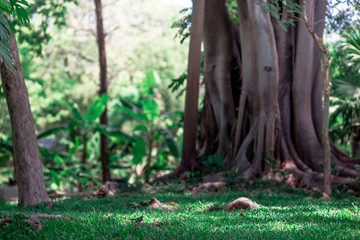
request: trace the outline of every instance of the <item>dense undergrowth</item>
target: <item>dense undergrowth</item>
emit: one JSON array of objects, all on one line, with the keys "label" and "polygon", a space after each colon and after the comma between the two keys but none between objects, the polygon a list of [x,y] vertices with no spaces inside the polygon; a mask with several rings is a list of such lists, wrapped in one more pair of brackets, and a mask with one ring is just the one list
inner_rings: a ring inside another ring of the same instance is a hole
[{"label": "dense undergrowth", "polygon": [[[183,189],[181,185],[168,185],[139,191],[132,190],[130,198],[119,197],[96,199],[89,199],[75,198],[56,201],[55,205],[50,210],[44,205],[31,208],[19,207],[16,202],[0,202],[0,218],[11,218],[13,222],[4,224],[0,228],[0,239],[357,239],[360,235],[360,200],[356,197],[338,192],[332,200],[328,201],[320,198],[320,193],[310,196],[310,192],[293,190],[281,191],[271,188],[263,188],[259,190],[248,190],[248,188],[228,189],[213,195],[202,195],[192,196],[191,192]],[[260,206],[260,210],[240,210],[232,212],[214,211],[207,211],[208,206],[223,205],[239,197],[247,197]],[[35,213],[58,214],[65,216],[72,216],[74,220],[40,220],[44,227],[38,233],[26,225],[26,220],[30,215]],[[176,202],[176,211],[161,211],[144,207],[130,208],[127,203],[148,200],[152,197],[155,197],[164,203],[169,202]],[[156,227],[133,224],[125,225],[130,219],[139,217],[143,216],[143,223],[163,222],[164,226]]]}]

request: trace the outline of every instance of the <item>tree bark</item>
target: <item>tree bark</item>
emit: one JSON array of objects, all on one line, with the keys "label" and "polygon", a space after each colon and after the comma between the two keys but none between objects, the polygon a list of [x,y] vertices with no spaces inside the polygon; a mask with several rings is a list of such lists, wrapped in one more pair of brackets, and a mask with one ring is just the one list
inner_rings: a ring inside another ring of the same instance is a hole
[{"label": "tree bark", "polygon": [[[277,24],[259,5],[264,0],[238,0],[238,13],[240,35],[236,36],[229,26],[228,15],[224,0],[206,0],[206,7],[204,40],[205,72],[205,87],[206,91],[203,111],[200,121],[200,147],[205,154],[213,154],[225,151],[226,156],[231,156],[225,163],[237,172],[243,172],[245,177],[267,176],[271,177],[276,168],[292,173],[298,179],[302,179],[308,187],[324,187],[324,168],[326,164],[325,178],[329,179],[329,162],[324,163],[324,159],[329,159],[329,151],[324,155],[321,145],[327,141],[322,139],[322,121],[324,116],[322,102],[322,81],[321,66],[325,74],[329,64],[321,59],[323,49],[315,42],[303,21],[295,21],[295,26],[289,26],[287,32],[280,28]],[[332,162],[337,170],[337,176],[331,176],[332,186],[354,182],[348,176],[355,177],[360,175],[353,167],[359,161],[350,159],[332,146]],[[322,38],[326,8],[326,1],[307,1],[307,12],[311,14],[314,24],[312,33]],[[233,72],[236,62],[240,64],[241,80],[231,81],[229,87],[229,78]],[[229,136],[228,127],[235,120],[229,108],[234,107],[236,123]],[[280,16],[285,20],[293,17],[282,11]],[[238,103],[231,103],[230,99],[240,99]],[[242,55],[239,59],[230,49]],[[241,40],[239,46],[235,43],[237,38]],[[239,92],[238,83],[242,84]]]},{"label": "tree bark", "polygon": [[358,126],[356,126],[354,130],[354,134],[352,142],[352,154],[354,158],[360,158],[360,127]]},{"label": "tree bark", "polygon": [[176,171],[178,174],[188,170],[192,171],[200,167],[196,158],[197,156],[196,144],[197,134],[198,112],[199,83],[201,62],[201,44],[203,37],[203,28],[204,10],[205,0],[197,0],[193,2],[193,12],[191,20],[192,24],[190,35],[189,62],[188,60],[188,73],[186,91],[185,107],[184,120],[184,133],[183,138],[182,159],[180,165]]},{"label": "tree bark", "polygon": [[[102,5],[101,0],[95,0],[95,4],[97,21],[97,40],[99,52],[100,76],[100,88],[99,95],[106,94],[107,92],[107,66],[106,59],[105,40],[105,36],[103,26]],[[109,180],[110,176],[110,172],[108,167],[109,165],[108,139],[106,135],[101,133],[100,136],[100,150],[101,154],[102,176],[102,181],[105,182]],[[108,125],[107,112],[107,107],[104,111],[100,118],[100,125]]]},{"label": "tree bark", "polygon": [[302,10],[304,14],[303,17],[305,25],[308,31],[312,37],[317,47],[320,54],[321,66],[321,80],[323,87],[323,96],[322,113],[321,136],[321,141],[323,153],[324,165],[324,189],[325,193],[331,196],[331,153],[328,133],[329,115],[330,92],[329,71],[331,63],[331,58],[329,61],[328,53],[327,49],[323,42],[323,39],[317,35],[314,29],[314,23],[312,18],[309,23],[308,16],[306,5],[310,7],[310,13],[314,13],[315,2],[302,0],[301,3]]},{"label": "tree bark", "polygon": [[26,86],[25,84],[20,62],[16,41],[12,33],[10,33],[9,38],[11,52],[16,73],[11,72],[5,65],[3,61],[0,62],[2,83],[10,117],[12,129],[12,137],[14,154],[15,176],[19,191],[19,205],[29,206],[36,205],[42,202],[48,202],[49,200],[46,190],[42,167],[35,130],[33,117],[31,110]]}]

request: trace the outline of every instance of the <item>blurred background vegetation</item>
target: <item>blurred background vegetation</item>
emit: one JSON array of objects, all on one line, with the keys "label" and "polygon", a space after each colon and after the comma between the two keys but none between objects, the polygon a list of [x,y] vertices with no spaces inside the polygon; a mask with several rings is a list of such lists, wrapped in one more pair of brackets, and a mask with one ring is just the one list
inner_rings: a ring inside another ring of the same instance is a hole
[{"label": "blurred background vegetation", "polygon": [[[99,134],[104,133],[109,136],[110,166],[112,180],[133,184],[142,183],[175,169],[180,160],[182,141],[184,96],[183,92],[186,75],[190,15],[182,1],[162,0],[125,0],[119,1],[109,0],[103,1],[103,10],[107,52],[109,93],[98,98],[99,82],[98,52],[96,40],[96,18],[92,1],[78,0],[47,1],[35,0],[32,4],[31,28],[17,27],[17,36],[21,61],[35,121],[41,155],[43,159],[45,179],[48,188],[71,192],[92,187],[100,184],[101,176],[99,145]],[[360,157],[360,32],[355,20],[353,25],[341,26],[328,19],[328,44],[333,60],[331,75],[333,86],[331,104],[330,135],[334,143],[352,157]],[[3,186],[12,178],[12,159],[11,128],[4,95],[0,87],[0,173],[0,182]],[[98,118],[104,109],[107,102],[109,123],[106,127],[99,124]],[[232,18],[236,22],[234,3],[230,1],[229,6]],[[215,155],[209,161],[218,162]],[[203,162],[205,166],[212,164]]]}]

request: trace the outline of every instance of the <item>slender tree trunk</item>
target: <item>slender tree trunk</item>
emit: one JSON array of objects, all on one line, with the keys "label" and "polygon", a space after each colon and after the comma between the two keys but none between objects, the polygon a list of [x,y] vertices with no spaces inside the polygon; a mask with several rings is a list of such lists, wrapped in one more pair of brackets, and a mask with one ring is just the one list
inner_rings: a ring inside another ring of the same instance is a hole
[{"label": "slender tree trunk", "polygon": [[[95,0],[96,13],[97,21],[97,39],[99,51],[100,75],[100,88],[99,95],[106,94],[107,92],[107,68],[106,59],[105,40],[105,36],[103,26],[102,7],[101,0]],[[108,140],[107,136],[104,134],[100,134],[100,143],[102,171],[102,181],[105,182],[109,180],[110,176],[110,172],[108,167],[109,163]],[[100,117],[100,124],[104,125],[108,125],[107,114],[107,108]]]},{"label": "slender tree trunk", "polygon": [[356,126],[354,130],[354,134],[352,142],[352,154],[354,158],[359,158],[360,156],[360,127],[358,126]]},{"label": "slender tree trunk", "polygon": [[203,28],[204,10],[205,0],[197,0],[193,2],[193,12],[191,20],[192,24],[190,36],[190,43],[188,67],[188,73],[186,91],[186,93],[184,123],[183,148],[182,149],[182,159],[179,167],[175,173],[180,173],[189,170],[193,171],[195,169],[200,167],[196,158],[197,152],[196,148],[198,113],[199,82],[201,61],[201,44],[203,36]]},{"label": "slender tree trunk", "polygon": [[148,152],[146,161],[145,172],[145,182],[148,183],[150,182],[150,178],[151,166],[152,158],[153,142],[153,138],[149,139],[148,140]]},{"label": "slender tree trunk", "polygon": [[[86,171],[87,157],[87,136],[85,133],[83,136],[83,146],[81,160],[82,168],[81,166],[81,171],[84,172]],[[84,186],[83,185],[80,181],[80,175],[79,177],[78,188],[79,192],[82,192],[84,190]]]},{"label": "slender tree trunk", "polygon": [[324,165],[323,169],[324,173],[324,191],[331,197],[331,152],[328,133],[329,114],[330,92],[329,71],[332,59],[329,60],[328,53],[327,49],[323,42],[323,39],[317,35],[314,29],[314,23],[312,18],[310,23],[308,19],[307,8],[306,6],[312,6],[310,13],[314,12],[315,2],[309,1],[306,4],[306,0],[301,1],[302,10],[304,14],[303,16],[306,27],[315,42],[316,46],[317,46],[321,56],[321,78],[323,86],[323,99],[322,114],[321,137],[322,149],[323,151]]},{"label": "slender tree trunk", "polygon": [[28,95],[21,67],[16,41],[12,33],[10,33],[9,37],[11,53],[12,54],[14,66],[17,71],[15,74],[8,69],[3,62],[0,63],[2,84],[3,86],[6,99],[12,127],[12,137],[14,154],[15,176],[19,190],[19,204],[25,206],[38,204],[42,202],[48,202],[49,200],[46,190],[42,167],[34,125],[34,121],[31,111]]}]

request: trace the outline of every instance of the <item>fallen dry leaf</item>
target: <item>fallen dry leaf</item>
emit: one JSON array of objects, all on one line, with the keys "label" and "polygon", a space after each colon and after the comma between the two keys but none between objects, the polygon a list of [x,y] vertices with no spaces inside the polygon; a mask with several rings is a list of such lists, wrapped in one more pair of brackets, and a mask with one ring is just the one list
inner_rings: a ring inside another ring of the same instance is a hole
[{"label": "fallen dry leaf", "polygon": [[208,208],[208,210],[215,210],[232,211],[242,209],[259,209],[259,207],[257,205],[247,198],[241,197],[243,198],[239,198],[228,204],[224,206],[216,206]]},{"label": "fallen dry leaf", "polygon": [[0,219],[0,227],[3,228],[3,226],[7,223],[11,223],[12,222],[11,218],[2,218],[4,219]]},{"label": "fallen dry leaf", "polygon": [[245,214],[244,213],[240,213],[239,216],[244,217],[245,217]]},{"label": "fallen dry leaf", "polygon": [[348,189],[347,192],[347,194],[353,195],[357,193],[352,189]]},{"label": "fallen dry leaf", "polygon": [[40,231],[42,228],[42,224],[40,223],[40,219],[38,215],[36,214],[32,215],[31,215],[29,219],[26,220],[27,225],[33,229],[35,231]]},{"label": "fallen dry leaf", "polygon": [[164,203],[167,205],[176,205],[178,203],[171,201],[173,202]]},{"label": "fallen dry leaf", "polygon": [[330,200],[331,199],[329,195],[324,192],[322,194],[323,199],[328,200]]},{"label": "fallen dry leaf", "polygon": [[47,204],[47,208],[50,209],[55,205],[55,202],[48,202]]}]

